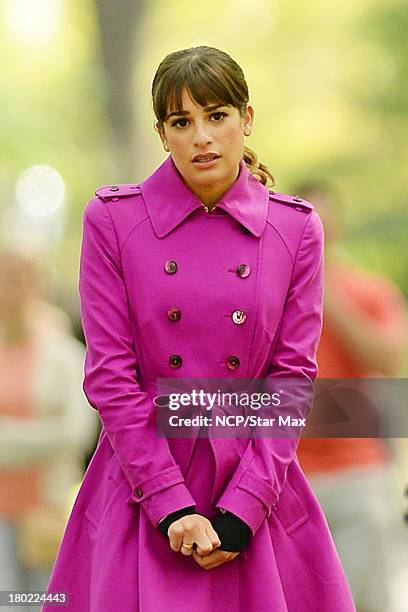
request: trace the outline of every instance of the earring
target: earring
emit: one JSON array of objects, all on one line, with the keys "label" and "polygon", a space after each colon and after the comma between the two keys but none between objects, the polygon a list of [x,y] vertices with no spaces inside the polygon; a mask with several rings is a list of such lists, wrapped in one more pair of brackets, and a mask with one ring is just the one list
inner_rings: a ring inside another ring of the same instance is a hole
[{"label": "earring", "polygon": [[163,147],[165,151],[169,152],[169,149],[166,141],[164,141],[163,146]]},{"label": "earring", "polygon": [[247,126],[244,131],[245,136],[249,136],[251,133],[251,126]]}]

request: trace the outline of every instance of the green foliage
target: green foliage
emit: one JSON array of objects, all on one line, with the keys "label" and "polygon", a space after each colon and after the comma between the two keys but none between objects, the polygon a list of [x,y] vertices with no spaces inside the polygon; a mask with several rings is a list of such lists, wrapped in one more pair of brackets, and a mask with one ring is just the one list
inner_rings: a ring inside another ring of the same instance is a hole
[{"label": "green foliage", "polygon": [[[143,23],[142,53],[135,54],[134,95],[137,111],[135,115],[135,181],[144,177],[165,157],[153,125],[150,95],[151,80],[160,60],[171,51],[200,44],[216,46],[228,51],[244,68],[255,110],[255,130],[248,143],[277,178],[276,190],[289,191],[302,179],[321,177],[332,181],[341,188],[347,213],[349,236],[345,247],[356,261],[390,274],[408,294],[407,215],[408,188],[406,178],[408,159],[407,87],[408,57],[406,51],[408,4],[402,0],[344,0],[336,4],[320,0],[230,0],[199,3],[177,0],[147,3]],[[2,206],[13,198],[14,184],[20,173],[34,163],[48,163],[59,171],[67,184],[72,213],[54,263],[71,287],[75,288],[82,209],[96,187],[114,180],[117,160],[112,144],[112,131],[106,113],[109,80],[101,66],[98,24],[94,6],[91,1],[64,3],[64,18],[55,37],[45,44],[29,45],[9,32],[5,19],[1,25],[0,50],[3,71],[0,105]],[[5,15],[7,2],[0,8]]]}]

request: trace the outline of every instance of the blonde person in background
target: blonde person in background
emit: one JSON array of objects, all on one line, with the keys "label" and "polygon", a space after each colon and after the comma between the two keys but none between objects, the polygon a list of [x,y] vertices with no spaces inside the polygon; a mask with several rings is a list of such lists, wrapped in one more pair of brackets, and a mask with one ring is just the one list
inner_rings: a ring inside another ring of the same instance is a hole
[{"label": "blonde person in background", "polygon": [[8,249],[0,250],[0,590],[45,590],[72,499],[72,487],[82,479],[84,454],[92,444],[97,426],[96,414],[90,409],[82,390],[84,348],[81,342],[72,336],[70,320],[65,313],[45,300],[45,278],[39,266],[30,257]]}]

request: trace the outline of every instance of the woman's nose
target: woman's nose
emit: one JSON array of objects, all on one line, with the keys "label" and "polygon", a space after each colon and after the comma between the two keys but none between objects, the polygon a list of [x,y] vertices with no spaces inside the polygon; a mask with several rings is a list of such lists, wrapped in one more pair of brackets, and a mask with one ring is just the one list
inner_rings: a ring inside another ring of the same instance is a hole
[{"label": "woman's nose", "polygon": [[202,124],[197,124],[195,128],[194,137],[194,144],[198,146],[204,146],[212,142],[212,138],[210,133],[208,129]]}]

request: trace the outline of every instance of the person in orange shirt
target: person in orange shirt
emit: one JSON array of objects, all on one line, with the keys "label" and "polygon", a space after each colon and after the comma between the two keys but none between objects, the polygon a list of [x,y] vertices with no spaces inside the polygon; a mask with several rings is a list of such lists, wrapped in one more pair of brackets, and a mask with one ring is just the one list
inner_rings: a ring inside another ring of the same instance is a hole
[{"label": "person in orange shirt", "polygon": [[[299,443],[297,456],[323,508],[346,572],[358,612],[385,612],[391,601],[389,574],[391,570],[390,550],[392,546],[390,525],[400,520],[396,506],[396,495],[393,486],[391,447],[381,438],[303,438]],[[320,378],[344,378],[395,377],[400,373],[407,344],[408,319],[404,297],[396,285],[383,275],[372,273],[338,257],[335,248],[344,231],[341,203],[332,185],[321,182],[299,185],[295,192],[314,203],[322,219],[325,231],[325,279],[323,328],[317,354]]]}]

